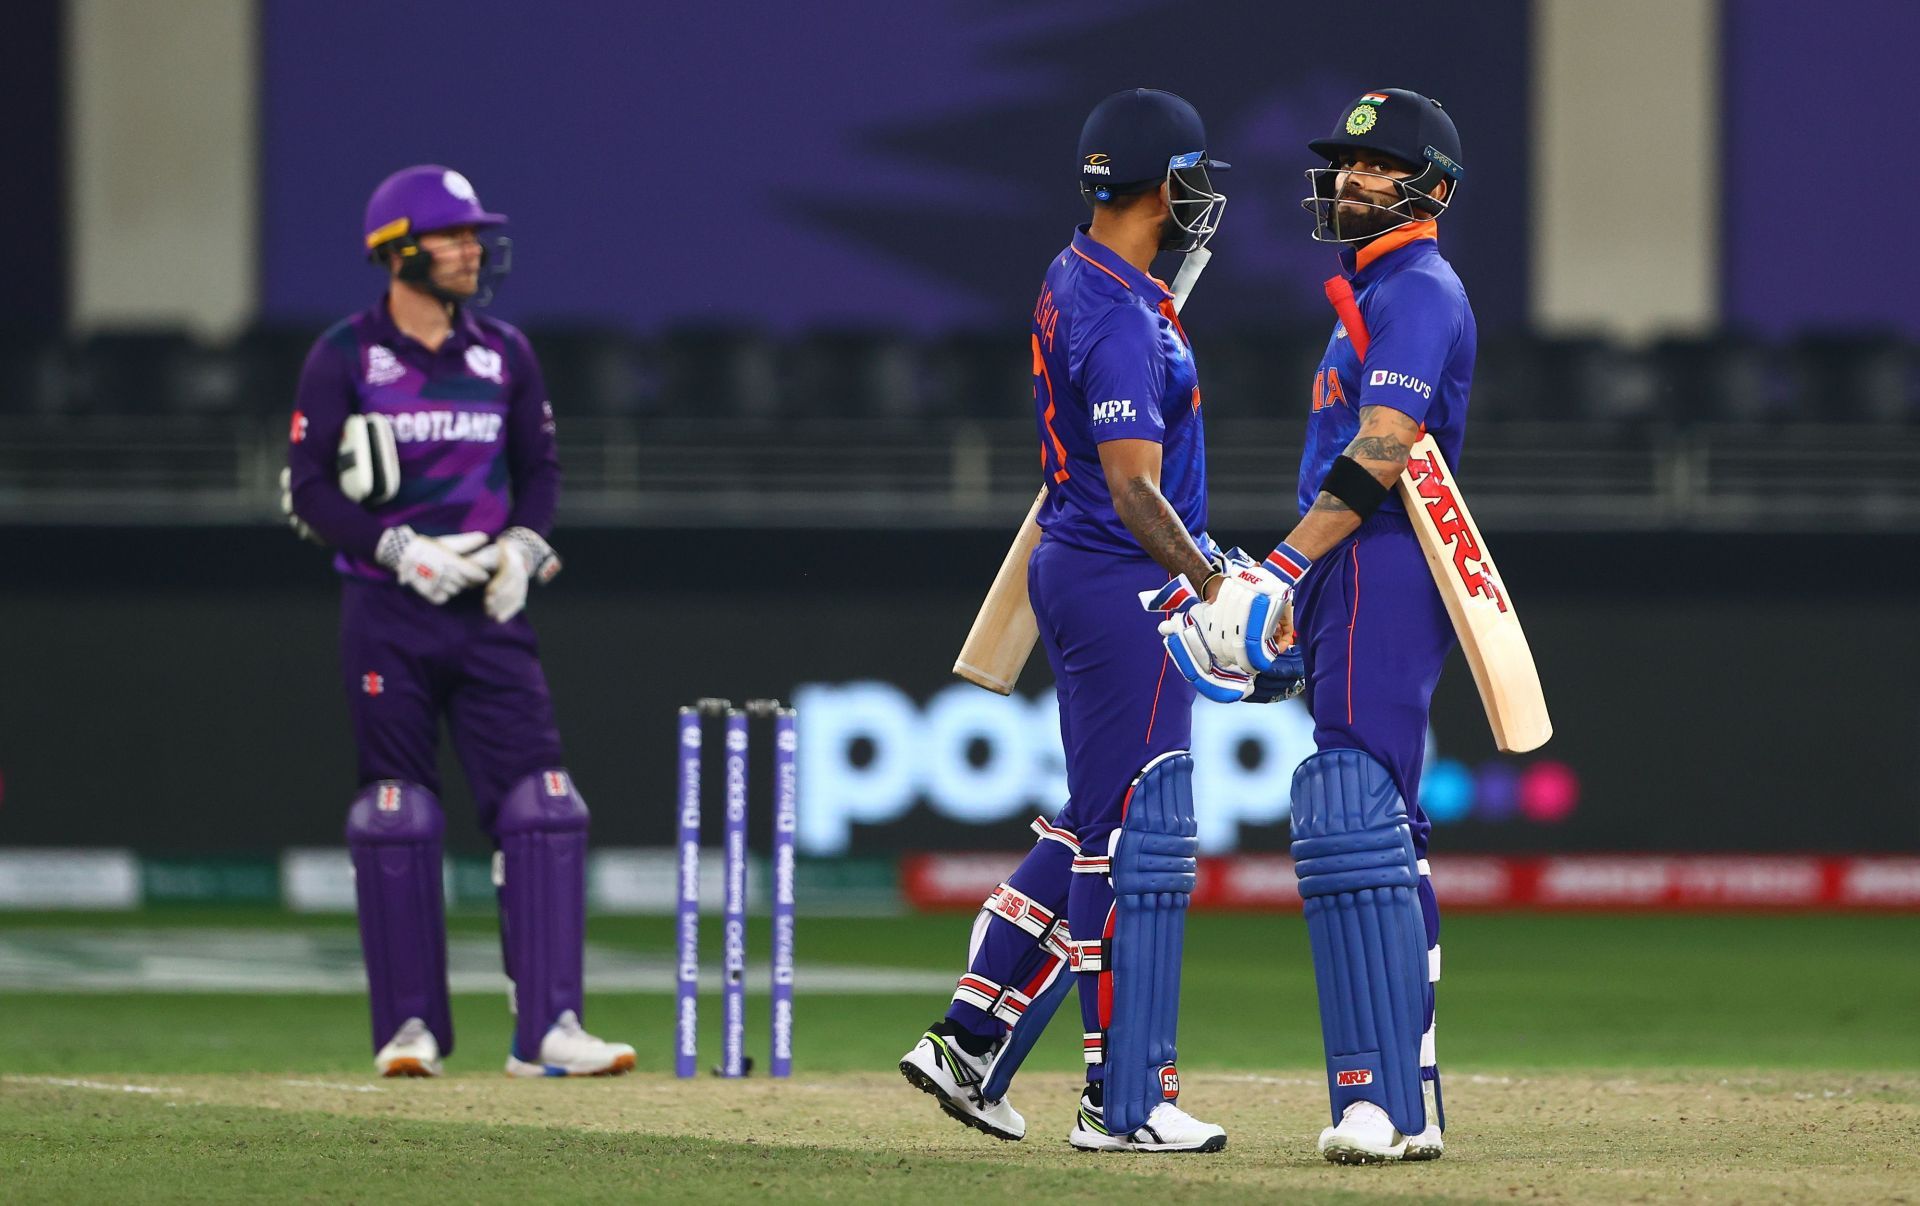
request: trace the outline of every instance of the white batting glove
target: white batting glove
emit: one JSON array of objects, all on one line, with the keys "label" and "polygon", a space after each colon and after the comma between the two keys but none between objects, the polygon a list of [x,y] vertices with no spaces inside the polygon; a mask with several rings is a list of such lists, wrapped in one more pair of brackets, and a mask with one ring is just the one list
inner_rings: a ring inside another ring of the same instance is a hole
[{"label": "white batting glove", "polygon": [[1216,702],[1231,703],[1245,700],[1253,689],[1254,677],[1222,663],[1209,644],[1204,631],[1192,618],[1208,605],[1198,602],[1198,595],[1185,575],[1177,575],[1165,586],[1154,591],[1142,591],[1139,595],[1143,608],[1167,617],[1157,626],[1167,653],[1179,673],[1203,696]]},{"label": "white batting glove", "polygon": [[383,532],[376,554],[376,561],[394,572],[398,581],[414,590],[433,605],[442,605],[460,591],[487,581],[487,572],[465,555],[477,550],[486,540],[485,533],[471,532],[437,539],[420,535],[404,524]]},{"label": "white batting glove", "polygon": [[1278,637],[1297,582],[1312,563],[1283,542],[1263,563],[1255,564],[1236,548],[1224,560],[1221,585],[1212,602],[1195,604],[1187,617],[1201,629],[1220,663],[1253,675],[1270,670],[1284,650]]}]

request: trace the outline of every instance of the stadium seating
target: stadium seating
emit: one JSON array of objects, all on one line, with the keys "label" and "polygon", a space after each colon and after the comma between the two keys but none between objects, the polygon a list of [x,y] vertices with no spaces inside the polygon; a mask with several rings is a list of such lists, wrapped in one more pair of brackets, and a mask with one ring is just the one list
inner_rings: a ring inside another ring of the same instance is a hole
[{"label": "stadium seating", "polygon": [[[729,419],[763,425],[820,420],[993,420],[1024,417],[1034,384],[1022,331],[965,332],[925,340],[871,329],[822,331],[782,338],[746,327],[686,327],[648,338],[617,329],[549,322],[528,325],[552,397],[562,413],[611,418]],[[1809,335],[1774,343],[1735,333],[1665,337],[1641,348],[1599,338],[1493,333],[1482,339],[1472,400],[1477,421],[1683,426],[1699,423],[1920,424],[1920,355],[1910,342],[1881,334]],[[218,346],[173,329],[102,330],[73,341],[32,328],[0,328],[0,415],[280,414],[290,405],[301,365],[321,325],[261,324]],[[1200,348],[1202,389],[1209,414],[1224,419],[1284,418],[1304,414],[1325,336],[1322,331],[1241,329],[1214,331]]]}]

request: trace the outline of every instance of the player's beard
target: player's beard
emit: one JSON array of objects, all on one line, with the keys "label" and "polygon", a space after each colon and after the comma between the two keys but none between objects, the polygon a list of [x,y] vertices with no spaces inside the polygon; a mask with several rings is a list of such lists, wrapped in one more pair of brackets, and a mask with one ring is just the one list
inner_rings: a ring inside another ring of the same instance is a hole
[{"label": "player's beard", "polygon": [[477,294],[479,283],[479,272],[457,269],[441,274],[435,274],[432,282],[433,292],[444,300],[458,303],[469,300]]},{"label": "player's beard", "polygon": [[1349,195],[1342,198],[1363,203],[1359,209],[1342,209],[1336,202],[1335,213],[1335,228],[1339,239],[1348,242],[1370,240],[1391,229],[1409,222],[1411,218],[1400,210],[1385,207],[1371,197]]},{"label": "player's beard", "polygon": [[1159,235],[1159,251],[1186,251],[1193,240],[1193,234],[1185,228],[1170,211],[1163,219]]}]

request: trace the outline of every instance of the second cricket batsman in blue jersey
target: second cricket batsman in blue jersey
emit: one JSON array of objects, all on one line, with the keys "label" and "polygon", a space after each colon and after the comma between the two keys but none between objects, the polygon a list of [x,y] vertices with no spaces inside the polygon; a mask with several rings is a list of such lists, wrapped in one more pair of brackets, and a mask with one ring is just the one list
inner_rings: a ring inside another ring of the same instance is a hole
[{"label": "second cricket batsman in blue jersey", "polygon": [[1214,231],[1224,202],[1208,176],[1228,166],[1209,158],[1203,124],[1191,104],[1164,91],[1132,88],[1101,101],[1083,128],[1075,171],[1094,216],[1049,263],[1029,331],[1036,427],[1046,499],[1038,518],[1045,532],[1027,567],[1029,595],[1056,684],[1070,799],[1055,818],[1035,820],[1036,846],[987,901],[974,926],[969,961],[948,1011],[900,1062],[903,1074],[954,1118],[1004,1140],[1024,1137],[1026,1123],[1005,1098],[1012,1072],[1063,997],[1078,983],[1087,1079],[1068,1141],[1082,1150],[1214,1151],[1226,1145],[1225,1131],[1181,1111],[1175,1046],[1183,918],[1197,855],[1189,747],[1192,695],[1167,670],[1154,616],[1141,612],[1140,597],[1166,594],[1170,576],[1201,596],[1219,589],[1218,556],[1208,537],[1202,395],[1195,358],[1173,294],[1149,269],[1160,251],[1196,252]]}]

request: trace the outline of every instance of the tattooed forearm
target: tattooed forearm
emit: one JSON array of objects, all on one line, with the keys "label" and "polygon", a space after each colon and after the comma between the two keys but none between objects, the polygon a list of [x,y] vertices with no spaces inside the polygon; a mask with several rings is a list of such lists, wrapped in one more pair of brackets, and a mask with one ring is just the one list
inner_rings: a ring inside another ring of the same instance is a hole
[{"label": "tattooed forearm", "polygon": [[1317,497],[1311,507],[1312,511],[1333,512],[1351,512],[1352,508],[1338,498],[1323,491]]},{"label": "tattooed forearm", "polygon": [[1385,485],[1391,487],[1407,464],[1412,447],[1420,437],[1421,426],[1404,413],[1378,405],[1361,407],[1359,434],[1346,446],[1345,455],[1364,466]]},{"label": "tattooed forearm", "polygon": [[1345,455],[1357,461],[1385,462],[1396,467],[1404,467],[1407,462],[1411,445],[1400,441],[1396,435],[1372,436],[1362,436],[1353,439],[1345,449]]},{"label": "tattooed forearm", "polygon": [[1128,482],[1125,489],[1115,494],[1114,500],[1119,517],[1147,553],[1171,574],[1186,574],[1196,587],[1213,571],[1171,506],[1152,481],[1144,477],[1136,477]]}]

